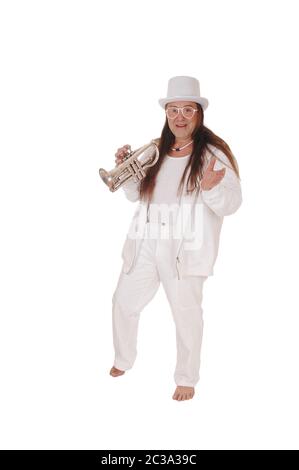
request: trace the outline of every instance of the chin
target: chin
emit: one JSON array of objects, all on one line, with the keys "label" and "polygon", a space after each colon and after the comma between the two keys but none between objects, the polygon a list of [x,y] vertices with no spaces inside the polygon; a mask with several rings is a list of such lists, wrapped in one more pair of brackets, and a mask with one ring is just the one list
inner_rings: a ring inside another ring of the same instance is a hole
[{"label": "chin", "polygon": [[188,129],[186,128],[180,129],[176,127],[173,130],[174,133],[179,134],[186,134],[188,133]]},{"label": "chin", "polygon": [[190,134],[188,132],[184,131],[179,131],[175,130],[174,132],[175,136],[180,137],[185,137],[187,138]]}]

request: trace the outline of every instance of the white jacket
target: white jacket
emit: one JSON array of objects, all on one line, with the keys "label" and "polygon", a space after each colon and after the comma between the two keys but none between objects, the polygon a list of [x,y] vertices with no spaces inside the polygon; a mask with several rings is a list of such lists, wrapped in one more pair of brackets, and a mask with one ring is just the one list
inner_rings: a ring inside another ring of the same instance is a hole
[{"label": "white jacket", "polygon": [[[173,265],[179,279],[189,275],[211,276],[218,252],[220,234],[224,216],[234,214],[242,203],[242,195],[240,181],[231,166],[230,162],[224,153],[213,145],[207,145],[217,157],[214,168],[216,170],[226,167],[225,175],[222,180],[210,190],[201,190],[190,195],[181,196],[180,211],[185,203],[201,209],[200,214],[202,222],[201,226],[200,241],[197,248],[190,249],[190,231],[188,238],[184,237],[184,227],[181,232],[182,236],[175,240],[171,240],[173,255]],[[123,266],[123,271],[128,274],[133,268],[138,255],[146,224],[148,203],[140,201],[139,191],[139,183],[130,180],[122,186],[128,200],[134,202],[139,200],[139,204],[133,218],[122,250]],[[198,211],[192,210],[183,227],[190,223],[194,224]],[[212,157],[210,152],[206,151],[203,172]],[[139,234],[137,238],[130,235],[135,232]],[[187,175],[183,189],[185,194]],[[178,220],[183,220],[178,216]]]}]

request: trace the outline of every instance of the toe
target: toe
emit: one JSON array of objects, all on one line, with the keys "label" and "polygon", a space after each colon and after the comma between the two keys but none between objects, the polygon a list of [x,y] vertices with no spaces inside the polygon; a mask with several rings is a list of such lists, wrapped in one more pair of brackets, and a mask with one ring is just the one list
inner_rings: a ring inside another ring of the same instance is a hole
[{"label": "toe", "polygon": [[111,376],[116,377],[120,375],[123,375],[125,371],[120,370],[116,368],[113,366],[110,371],[110,375],[113,375]]}]

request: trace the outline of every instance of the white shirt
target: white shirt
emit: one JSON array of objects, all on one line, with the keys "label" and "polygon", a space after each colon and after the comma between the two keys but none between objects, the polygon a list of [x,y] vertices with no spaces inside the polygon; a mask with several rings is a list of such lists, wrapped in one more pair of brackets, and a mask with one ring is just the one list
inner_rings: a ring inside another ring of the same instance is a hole
[{"label": "white shirt", "polygon": [[150,222],[164,222],[172,224],[175,222],[175,218],[179,207],[180,198],[177,194],[178,189],[182,176],[191,154],[181,157],[174,157],[166,155],[156,179],[156,182],[151,201],[149,205],[148,218]]}]

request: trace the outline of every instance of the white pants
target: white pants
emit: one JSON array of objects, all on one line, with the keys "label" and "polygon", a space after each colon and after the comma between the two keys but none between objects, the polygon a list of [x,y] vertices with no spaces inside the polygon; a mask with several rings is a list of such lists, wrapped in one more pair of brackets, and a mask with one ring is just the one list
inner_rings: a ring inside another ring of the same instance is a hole
[{"label": "white pants", "polygon": [[174,376],[175,384],[183,386],[194,386],[199,380],[200,356],[202,340],[203,326],[202,294],[203,284],[207,277],[203,276],[193,276],[183,279],[178,279],[171,258],[170,241],[166,239],[146,239],[142,241],[135,267],[127,274],[121,271],[112,300],[113,340],[115,352],[114,366],[121,370],[128,370],[133,366],[137,353],[137,335],[140,313],[156,294],[161,281],[170,305],[176,329],[177,361]]}]

